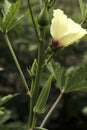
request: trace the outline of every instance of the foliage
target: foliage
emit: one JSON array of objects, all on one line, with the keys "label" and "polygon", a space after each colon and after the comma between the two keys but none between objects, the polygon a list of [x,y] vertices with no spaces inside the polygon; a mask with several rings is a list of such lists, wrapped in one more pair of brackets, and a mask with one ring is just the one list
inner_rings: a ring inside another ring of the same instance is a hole
[{"label": "foliage", "polygon": [[15,4],[14,3],[12,4],[10,3],[6,0],[5,1],[2,12],[3,14],[3,18],[0,18],[0,28],[2,32],[7,32],[13,28],[20,22],[21,18],[23,18],[24,15],[18,16],[20,10],[19,9],[21,2],[21,0],[17,0]]},{"label": "foliage", "polygon": [[7,120],[11,118],[11,111],[4,109],[6,108],[0,107],[0,125],[4,124]]},{"label": "foliage", "polygon": [[[61,51],[58,51],[56,55],[52,58],[59,62],[56,62],[53,60],[47,64],[41,66],[42,74],[38,74],[41,78],[39,84],[40,87],[38,92],[38,96],[33,97],[38,100],[36,101],[33,107],[34,108],[38,109],[39,106],[39,113],[43,113],[43,109],[47,108],[46,104],[50,106],[54,103],[53,102],[58,95],[58,91],[59,92],[61,93],[64,88],[64,92],[67,96],[69,92],[70,94],[66,101],[66,97],[63,99],[64,103],[62,102],[61,101],[59,107],[61,108],[60,114],[59,112],[54,113],[53,118],[59,120],[60,117],[60,119],[59,123],[62,124],[61,121],[66,123],[67,125],[67,120],[71,119],[69,114],[74,115],[72,114],[74,109],[77,113],[82,107],[79,108],[79,102],[85,102],[86,104],[86,101],[80,99],[79,94],[80,96],[82,91],[86,92],[87,90],[87,72],[87,68],[85,64],[86,64],[86,48],[85,44],[81,44],[77,45],[79,44],[72,46],[66,48]],[[17,0],[15,3],[11,3],[6,0],[5,1],[4,7],[3,5],[4,10],[2,11],[3,17],[3,19],[1,15],[0,24],[0,28],[2,32],[7,32],[11,30],[19,23],[18,27],[13,31],[9,32],[9,37],[10,35],[11,41],[15,44],[12,44],[15,50],[18,57],[19,62],[21,63],[22,69],[25,69],[25,71],[23,70],[25,77],[27,80],[29,84],[29,89],[31,89],[30,81],[34,83],[35,81],[35,77],[37,73],[38,64],[38,60],[33,61],[34,57],[36,58],[38,42],[37,38],[36,38],[30,13],[27,11],[26,16],[24,14],[23,15],[21,9],[20,11],[21,4],[21,0]],[[16,71],[15,67],[14,67],[11,59],[9,53],[4,54],[4,50],[6,49],[5,44],[1,45],[0,46],[3,53],[3,57],[4,60],[1,59],[0,63],[3,64],[4,71],[3,72],[1,67],[0,72],[1,76],[6,77],[8,78],[5,80],[7,85],[11,87],[11,89],[17,93],[21,92],[20,91],[24,94],[24,89],[23,89],[19,87],[24,85],[22,84],[19,76],[15,80],[14,76]],[[11,111],[7,110],[3,107],[1,105],[0,110],[0,118],[1,122],[0,129],[3,130],[13,130],[17,129],[18,130],[23,130],[27,129],[27,124],[22,123],[14,121],[14,123],[11,119],[12,118]],[[35,1],[31,1],[31,6],[32,8],[36,26],[38,28],[38,32],[40,35],[40,28],[42,32],[44,29],[45,31],[49,29],[46,25],[45,29],[43,28],[41,29],[39,25],[38,27],[38,22],[37,17],[42,10],[42,8],[47,1],[42,0],[39,8],[39,2]],[[18,104],[20,107],[21,111],[23,111],[20,117],[20,112],[16,113],[17,112],[13,113],[18,117],[19,116],[18,120],[22,121],[21,117],[22,116],[24,120],[23,121],[23,122],[27,122],[28,118],[28,113],[29,108],[27,108],[26,103],[26,98],[22,97],[24,98],[21,98],[24,102],[24,106],[27,112],[26,111],[27,114],[25,114],[24,110],[21,109],[21,105],[20,97],[17,101],[19,101],[18,103],[14,103],[14,108],[19,110],[16,105]],[[47,47],[50,47],[48,43],[52,43],[49,41],[48,35],[46,35],[47,39],[44,44],[44,49],[45,47],[43,62],[44,64],[44,58],[46,59],[48,55],[48,61],[50,54],[50,53],[46,55],[46,51]],[[16,95],[9,95],[5,97],[7,98],[2,97],[0,98],[1,104],[2,105],[4,106],[6,102]],[[49,12],[49,16],[51,14],[50,9],[53,5],[55,0],[49,1],[51,0],[49,0],[47,10],[45,10]],[[23,2],[22,9],[27,10],[27,2],[26,1],[22,1]],[[70,12],[71,7],[70,8],[67,3],[65,11]],[[71,16],[75,15],[75,17],[80,16],[80,15],[76,10],[72,10],[76,12]],[[72,97],[77,103],[77,107],[75,108],[72,101]],[[8,75],[11,70],[13,74],[13,78],[10,79]],[[25,94],[28,96],[28,99],[30,95],[30,100],[32,100],[32,90],[27,94],[31,94],[29,95]],[[39,127],[35,127],[35,130],[45,130],[45,128]],[[54,94],[50,96],[50,102],[48,102],[49,91],[50,92]],[[60,5],[62,1],[57,4],[62,8],[64,8],[65,4]],[[64,111],[61,113],[64,109],[65,110],[67,114],[62,119]],[[51,74],[54,76],[54,80],[48,76]],[[25,16],[24,20],[20,23],[21,18],[22,18]],[[74,61],[73,61],[72,57],[79,59]],[[8,73],[5,73],[6,69],[10,69]],[[78,100],[75,100],[75,94],[76,94]],[[79,118],[77,114],[75,113],[75,117]],[[10,105],[10,109],[12,107],[10,103],[9,102],[7,103]],[[12,86],[16,86],[16,91]],[[33,108],[33,112],[34,112],[38,114]],[[28,74],[26,70],[26,65],[27,66]],[[12,123],[9,123],[9,119],[11,120]],[[50,129],[52,129],[51,126],[53,125],[49,125]],[[74,92],[74,95],[70,93],[70,92]],[[48,24],[50,21],[50,16],[49,18],[49,22],[46,23]],[[52,82],[53,87],[51,87],[51,83]],[[83,103],[83,108],[87,105],[84,105]],[[68,2],[69,1],[64,1],[64,3]],[[87,97],[84,93],[83,96]],[[55,129],[56,125],[52,128]],[[78,66],[72,66],[73,64]],[[65,103],[68,106],[64,106]],[[56,82],[56,88],[55,87],[54,88]],[[31,102],[28,101],[27,104]],[[2,126],[3,123],[7,123],[3,125]],[[56,4],[55,4],[56,7],[58,5]],[[4,38],[0,37],[0,39]],[[4,43],[4,41],[0,40]],[[72,107],[73,105],[73,109],[72,111]],[[48,72],[49,69],[50,73]],[[78,110],[76,111],[76,109],[77,108]],[[27,117],[25,120],[26,115]],[[57,87],[58,90],[56,90]],[[84,38],[83,41],[84,43]],[[87,41],[86,39],[85,42]],[[84,62],[82,61],[85,60]],[[8,109],[8,104],[7,107]],[[52,124],[54,123],[49,123]]]},{"label": "foliage", "polygon": [[48,68],[50,71],[54,76],[57,82],[57,86],[61,91],[64,87],[65,89],[65,91],[66,93],[76,91],[87,91],[87,76],[86,78],[87,74],[87,70],[86,72],[87,68],[87,65],[82,67],[74,68],[76,67],[71,67],[67,69],[64,69],[66,68],[59,66],[61,65],[57,63],[56,64],[53,60],[49,63]]},{"label": "foliage", "polygon": [[9,95],[2,97],[0,97],[0,125],[1,125],[7,121],[7,120],[11,118],[11,111],[9,110],[7,110],[3,107],[1,106],[6,103],[10,100],[17,95],[19,94],[13,94],[15,95],[9,94]]},{"label": "foliage", "polygon": [[79,0],[80,6],[82,17],[82,21],[84,22],[85,21],[86,23],[87,19],[87,4],[85,0]]}]

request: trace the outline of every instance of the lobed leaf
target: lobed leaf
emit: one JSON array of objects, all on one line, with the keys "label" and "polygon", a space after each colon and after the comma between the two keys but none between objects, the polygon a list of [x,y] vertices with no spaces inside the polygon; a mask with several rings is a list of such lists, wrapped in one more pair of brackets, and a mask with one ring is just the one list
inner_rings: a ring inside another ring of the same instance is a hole
[{"label": "lobed leaf", "polygon": [[56,79],[58,88],[61,90],[64,86],[65,82],[65,71],[64,67],[61,67],[61,65],[53,60],[51,60],[51,61],[48,65],[48,70],[53,74],[55,79]]},{"label": "lobed leaf", "polygon": [[10,3],[6,0],[5,1],[2,12],[3,14],[3,19],[0,18],[0,30],[4,32],[7,32],[16,26],[24,16],[25,15],[22,15],[18,16],[20,11],[21,0],[17,0],[16,3],[11,3],[13,4]]},{"label": "lobed leaf", "polygon": [[10,9],[11,5],[11,3],[6,0],[5,0],[2,11],[3,17],[3,21],[5,21],[7,15]]},{"label": "lobed leaf", "polygon": [[70,67],[70,68],[65,70],[65,68],[61,66],[53,60],[49,63],[48,67],[49,71],[53,74],[55,79],[56,79],[57,85],[57,86],[61,91],[64,87],[65,89],[65,91],[66,93],[76,91],[87,91],[87,66],[79,67],[80,68]]},{"label": "lobed leaf", "polygon": [[87,66],[83,66],[85,67],[79,67],[81,68],[77,69],[69,74],[68,77],[68,79],[66,87],[66,92],[77,91],[83,91],[87,89],[87,79],[86,81],[87,75]]}]

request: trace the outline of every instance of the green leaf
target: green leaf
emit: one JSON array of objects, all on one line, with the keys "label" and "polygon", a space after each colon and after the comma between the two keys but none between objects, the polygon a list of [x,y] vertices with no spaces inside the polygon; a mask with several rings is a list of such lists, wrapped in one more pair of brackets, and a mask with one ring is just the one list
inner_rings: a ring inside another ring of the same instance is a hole
[{"label": "green leaf", "polygon": [[[3,19],[0,18],[0,30],[4,32],[7,32],[14,28],[20,21],[24,16],[25,15],[19,15],[20,10],[21,0],[17,0],[16,3],[11,3],[13,4],[10,3],[6,0],[5,1],[2,12],[3,12]],[[6,11],[7,9],[7,13]]]},{"label": "green leaf", "polygon": [[87,66],[82,66],[84,67],[81,67],[77,69],[76,69],[70,73],[67,77],[68,79],[66,87],[66,92],[79,91],[87,91]]},{"label": "green leaf", "polygon": [[8,13],[11,6],[11,3],[6,0],[5,1],[3,7],[2,13],[3,15],[3,21],[5,21],[5,19]]},{"label": "green leaf", "polygon": [[42,89],[42,90],[38,98],[38,99],[34,108],[34,112],[38,114],[40,114],[44,113],[44,112],[46,109],[46,104],[49,94],[51,86],[52,78],[53,80],[53,75],[50,75],[50,76],[45,85]]},{"label": "green leaf", "polygon": [[85,21],[87,20],[87,1],[85,0],[79,0],[80,7],[82,16],[82,20]]},{"label": "green leaf", "polygon": [[15,95],[10,94],[9,95],[2,97],[0,97],[0,106],[4,104],[10,100],[14,97],[18,95],[19,94],[13,94]]},{"label": "green leaf", "polygon": [[0,19],[0,29],[3,33],[3,22],[1,18]]},{"label": "green leaf", "polygon": [[11,116],[11,111],[7,110],[2,107],[0,107],[0,125],[6,122]]},{"label": "green leaf", "polygon": [[57,82],[57,86],[61,91],[63,87],[64,87],[65,83],[65,71],[64,67],[61,67],[61,65],[53,60],[51,60],[51,61],[48,65],[48,69],[51,73],[51,75],[52,73]]},{"label": "green leaf", "polygon": [[20,17],[14,19],[8,29],[9,31],[13,29],[16,25],[18,25],[24,16],[25,15],[21,15]]},{"label": "green leaf", "polygon": [[57,85],[57,86],[60,90],[61,91],[64,87],[65,89],[65,91],[66,93],[76,91],[85,91],[86,93],[87,89],[87,66],[79,67],[80,68],[75,67],[71,67],[67,69],[66,69],[59,64],[53,60],[49,63],[48,67],[49,71],[53,74],[55,79],[56,79]]},{"label": "green leaf", "polygon": [[21,3],[21,0],[17,0],[16,3],[14,3],[12,4],[8,13],[5,20],[5,25],[7,30],[9,30],[10,26],[14,23],[14,18],[15,20],[19,12],[19,8]]}]

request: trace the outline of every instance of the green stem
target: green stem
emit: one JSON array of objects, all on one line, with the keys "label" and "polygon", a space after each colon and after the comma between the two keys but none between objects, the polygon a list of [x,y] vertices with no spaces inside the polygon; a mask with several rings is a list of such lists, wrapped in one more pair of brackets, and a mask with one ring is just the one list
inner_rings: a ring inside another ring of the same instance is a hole
[{"label": "green stem", "polygon": [[4,34],[5,39],[9,49],[14,60],[19,72],[21,77],[24,84],[24,86],[27,92],[29,92],[28,84],[27,83],[21,68],[16,56],[11,44],[7,34],[8,33]]},{"label": "green stem", "polygon": [[33,114],[33,109],[32,111],[33,108],[32,95],[31,96],[33,86],[34,84],[34,79],[32,79],[31,87],[30,100],[30,106],[29,115],[28,124],[28,128],[29,130],[32,124]]},{"label": "green stem", "polygon": [[30,109],[29,122],[29,128],[33,128],[36,123],[35,119],[36,121],[37,119],[36,120],[37,116],[35,116],[35,113],[33,111],[33,109],[37,100],[38,96],[39,88],[41,86],[39,86],[41,74],[42,67],[40,66],[42,66],[43,54],[43,42],[39,42],[38,45],[38,66],[36,72],[35,80],[32,86],[31,87],[32,92],[31,90],[30,104]]},{"label": "green stem", "polygon": [[60,94],[54,103],[51,108],[42,122],[40,126],[41,127],[43,127],[53,112],[58,105],[60,100],[61,99],[65,89],[62,89],[61,93]]},{"label": "green stem", "polygon": [[53,51],[47,60],[46,65],[48,64],[55,54],[55,51]]},{"label": "green stem", "polygon": [[33,115],[33,111],[32,108],[33,108],[32,104],[33,106],[32,101],[32,96],[30,99],[30,106],[29,115],[28,128],[29,130],[32,124]]},{"label": "green stem", "polygon": [[34,103],[37,99],[37,97],[39,89],[39,85],[41,74],[41,68],[43,57],[42,58],[43,48],[42,50],[43,46],[42,48],[43,44],[42,46],[43,43],[39,42],[38,45],[38,65],[36,73],[35,83],[33,87],[32,94],[32,96],[34,100]]},{"label": "green stem", "polygon": [[31,7],[30,0],[27,0],[28,4],[28,6],[32,20],[35,31],[36,35],[38,39],[39,40],[40,40],[39,37],[37,28],[34,18]]},{"label": "green stem", "polygon": [[[42,48],[43,45],[42,44],[44,43],[40,42],[39,41],[38,48],[38,67],[37,68],[35,82],[33,88],[32,95],[32,99],[33,105],[32,106],[33,108],[31,109],[33,109],[37,100],[38,96],[39,88],[41,86],[39,86],[41,74],[41,70],[42,60],[43,59],[42,57],[43,51],[42,50],[43,46]],[[36,122],[35,121],[37,117],[35,116],[33,116],[32,128],[33,128]],[[36,114],[34,113],[33,113],[34,115]],[[34,118],[35,118],[35,119],[34,120]]]},{"label": "green stem", "polygon": [[33,109],[35,105],[38,95],[39,89],[39,84],[40,80],[41,70],[42,56],[42,45],[43,47],[42,42],[40,39],[37,28],[34,18],[31,6],[30,1],[31,0],[27,0],[29,9],[33,24],[35,31],[37,37],[39,42],[38,47],[38,65],[36,73],[36,75],[35,79],[34,84],[31,89],[32,89],[31,94],[32,97],[30,99],[30,109],[29,124],[29,128],[34,127],[36,123],[36,121],[35,121],[37,117],[36,117],[34,112],[33,114]]},{"label": "green stem", "polygon": [[34,128],[36,124],[37,118],[38,115],[35,113],[34,112],[32,124],[32,130]]}]

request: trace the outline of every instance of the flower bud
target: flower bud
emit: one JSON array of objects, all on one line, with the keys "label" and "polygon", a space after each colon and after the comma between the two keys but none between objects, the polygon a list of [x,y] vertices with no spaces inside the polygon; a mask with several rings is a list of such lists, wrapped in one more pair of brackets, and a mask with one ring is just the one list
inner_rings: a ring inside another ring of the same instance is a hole
[{"label": "flower bud", "polygon": [[47,8],[45,7],[43,7],[38,18],[38,24],[41,26],[45,26],[49,24],[49,13]]},{"label": "flower bud", "polygon": [[37,60],[35,59],[32,65],[31,72],[33,76],[35,76],[37,67]]}]

